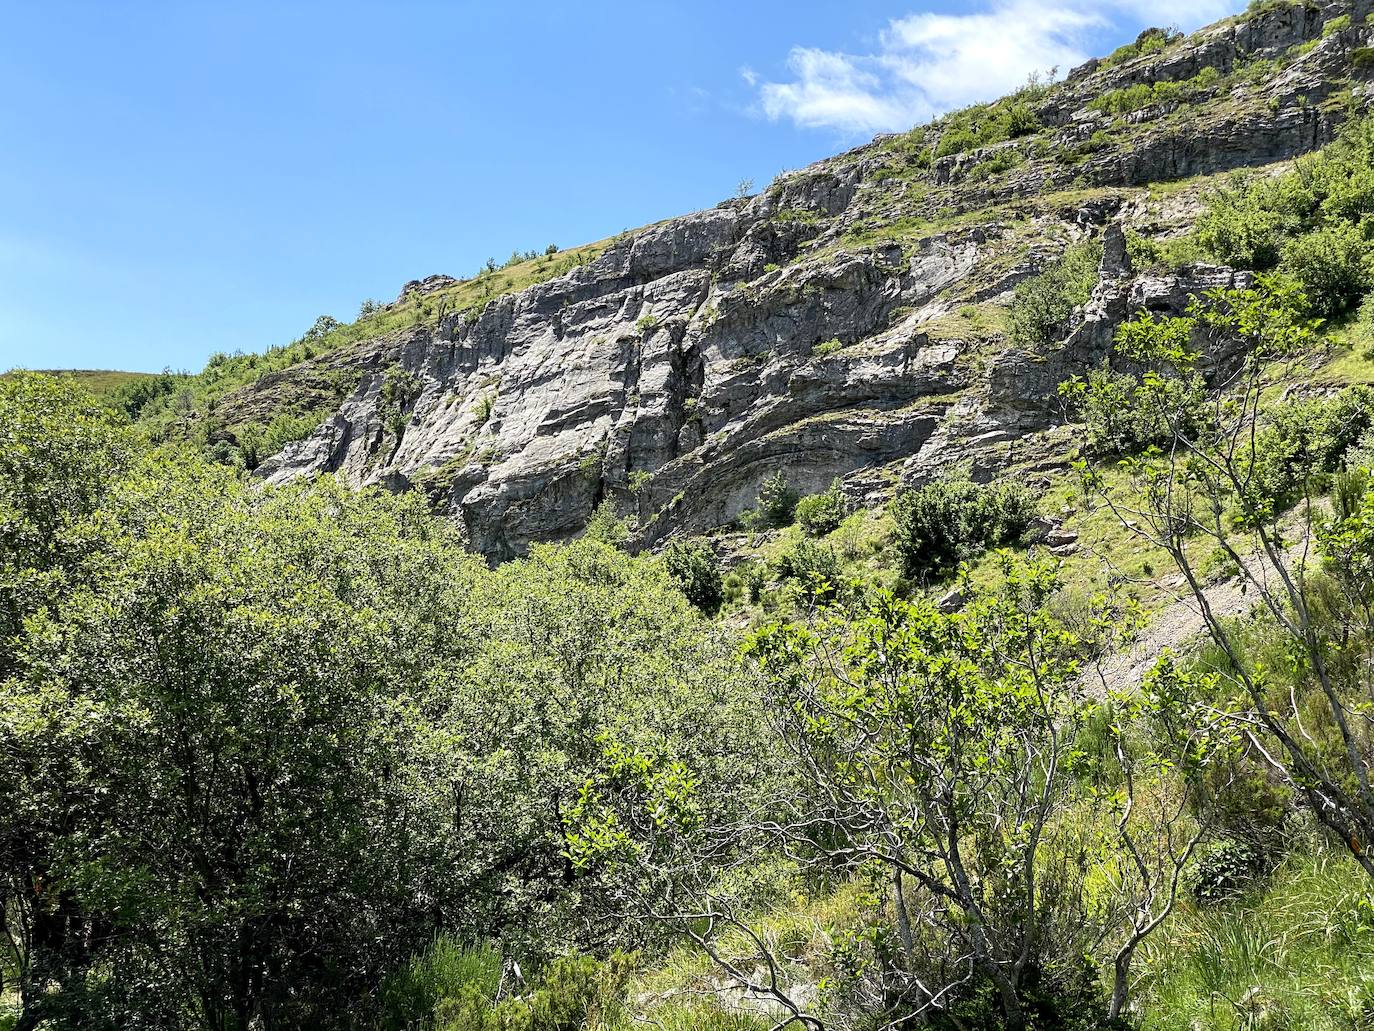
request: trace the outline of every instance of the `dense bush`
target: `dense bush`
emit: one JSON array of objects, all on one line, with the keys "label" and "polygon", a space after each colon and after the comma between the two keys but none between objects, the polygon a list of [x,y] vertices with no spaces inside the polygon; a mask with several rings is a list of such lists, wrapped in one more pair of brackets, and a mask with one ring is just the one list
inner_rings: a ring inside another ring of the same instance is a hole
[{"label": "dense bush", "polygon": [[1354,307],[1374,286],[1374,248],[1361,229],[1349,223],[1339,223],[1331,227],[1317,230],[1295,238],[1285,245],[1282,252],[1281,264],[1303,287],[1313,306],[1314,315],[1326,316],[1335,315]]},{"label": "dense bush", "polygon": [[1120,46],[1102,61],[1102,67],[1110,67],[1138,57],[1160,52],[1173,42],[1181,38],[1181,34],[1176,30],[1154,27],[1143,30],[1134,42]]},{"label": "dense bush", "polygon": [[953,571],[961,562],[975,558],[987,548],[1006,542],[1024,532],[1034,514],[1035,501],[1027,489],[1010,481],[989,485],[974,484],[965,471],[946,475],[917,490],[901,493],[891,506],[895,522],[894,545],[907,577],[941,576]]},{"label": "dense bush", "polygon": [[1292,172],[1276,177],[1238,176],[1208,197],[1208,211],[1197,221],[1196,236],[1203,249],[1220,262],[1239,268],[1262,270],[1278,267],[1302,283],[1313,312],[1323,316],[1337,315],[1352,308],[1374,285],[1374,243],[1370,237],[1368,218],[1374,211],[1374,118],[1348,122],[1335,143],[1322,152],[1302,160]]},{"label": "dense bush", "polygon": [[[0,755],[0,919],[22,959],[15,977],[26,1027],[41,1019],[56,1031],[97,1027],[359,1027],[374,1018],[373,1001],[396,964],[445,928],[466,942],[498,936],[536,962],[550,954],[634,938],[634,924],[592,921],[613,885],[568,876],[565,815],[609,734],[633,746],[672,740],[711,791],[739,793],[735,741],[748,752],[753,734],[730,655],[660,568],[595,540],[541,550],[492,572],[463,550],[454,527],[429,515],[420,497],[349,491],[331,478],[269,490],[194,458],[143,451],[104,408],[62,381],[21,375],[0,381]],[[388,996],[424,994],[424,976],[397,975]],[[551,1000],[530,1013],[564,1012]]]},{"label": "dense bush", "polygon": [[1089,103],[1089,107],[1110,114],[1127,114],[1153,105],[1179,101],[1188,101],[1215,86],[1221,80],[1221,74],[1214,66],[1208,66],[1191,79],[1183,81],[1173,81],[1165,80],[1152,83],[1139,83],[1106,92]]},{"label": "dense bush", "polygon": [[966,152],[981,147],[1034,134],[1042,127],[1030,103],[1043,93],[1043,86],[1033,83],[1017,93],[996,102],[977,105],[948,114],[941,122],[941,133],[935,151],[937,158]]},{"label": "dense bush", "polygon": [[1068,246],[1061,257],[1047,265],[1039,274],[1021,282],[1015,288],[1010,314],[1012,340],[1024,345],[1043,347],[1061,338],[1075,309],[1089,299],[1098,277],[1098,269],[1101,258],[1101,245],[1093,240]]},{"label": "dense bush", "polygon": [[778,470],[766,478],[760,488],[755,507],[753,511],[755,521],[765,527],[778,527],[790,525],[794,520],[798,494],[789,484],[784,473]]},{"label": "dense bush", "polygon": [[1344,468],[1346,455],[1374,424],[1374,388],[1352,386],[1331,399],[1320,398],[1291,401],[1275,407],[1256,436],[1253,451],[1253,473],[1256,485],[1280,510],[1305,491],[1323,493],[1330,481],[1330,476]]},{"label": "dense bush", "polygon": [[621,1008],[631,967],[628,957],[618,954],[603,964],[588,956],[565,957],[553,960],[528,992],[496,999],[481,985],[468,983],[454,994],[441,999],[434,1008],[434,1031],[580,1031],[612,1021]]},{"label": "dense bush", "polygon": [[807,534],[814,537],[824,536],[838,528],[848,513],[848,502],[844,494],[840,480],[836,479],[825,492],[805,497],[798,502],[796,508],[796,515],[798,523]]},{"label": "dense bush", "polygon": [[818,542],[803,538],[777,560],[778,574],[785,579],[795,581],[806,590],[826,599],[833,597],[839,588],[841,575],[840,561],[833,547],[823,542]]},{"label": "dense bush", "polygon": [[721,572],[715,553],[709,543],[699,538],[684,542],[674,542],[665,550],[663,558],[670,579],[691,603],[709,615],[714,615],[719,609],[724,598]]},{"label": "dense bush", "polygon": [[1060,387],[1061,396],[1067,400],[1071,417],[1085,425],[1081,445],[1084,453],[1096,456],[1136,454],[1153,445],[1162,445],[1179,433],[1186,437],[1192,437],[1205,419],[1205,387],[1200,376],[1193,374],[1158,379],[1147,385],[1140,374],[1113,371],[1105,364],[1081,381],[1076,377]]}]

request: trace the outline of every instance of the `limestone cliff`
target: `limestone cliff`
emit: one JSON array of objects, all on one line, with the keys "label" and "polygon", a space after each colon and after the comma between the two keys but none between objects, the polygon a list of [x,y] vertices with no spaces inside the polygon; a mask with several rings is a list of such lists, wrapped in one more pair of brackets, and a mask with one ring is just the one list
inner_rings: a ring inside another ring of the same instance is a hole
[{"label": "limestone cliff", "polygon": [[[473,547],[495,560],[521,553],[534,541],[575,537],[603,499],[635,518],[640,545],[725,524],[753,503],[762,479],[779,469],[801,490],[819,489],[839,475],[854,494],[882,493],[961,459],[983,470],[1053,461],[1063,450],[1054,398],[1058,381],[1108,356],[1112,327],[1134,309],[1174,310],[1195,288],[1234,280],[1228,269],[1198,266],[1163,273],[1131,269],[1121,230],[1162,238],[1187,230],[1209,174],[1285,161],[1328,142],[1346,116],[1371,104],[1370,0],[1357,3],[1265,4],[1256,12],[1113,61],[1091,62],[1052,87],[1027,90],[1020,101],[1034,116],[1006,140],[958,149],[941,145],[949,132],[979,129],[977,111],[886,138],[780,178],[758,195],[628,233],[564,274],[462,310],[432,306],[433,318],[302,364],[226,399],[226,407],[271,406],[271,391],[345,365],[362,378],[355,391],[309,438],[289,446],[257,470],[272,483],[333,470],[355,483],[427,491],[438,508],[462,519]],[[1062,346],[1037,352],[1011,344],[1005,316],[1012,289],[1075,239],[1105,237],[1102,278],[1092,300],[1076,313]],[[457,281],[438,277],[409,284],[396,306],[444,296]],[[1130,105],[1102,103],[1136,86]]]}]

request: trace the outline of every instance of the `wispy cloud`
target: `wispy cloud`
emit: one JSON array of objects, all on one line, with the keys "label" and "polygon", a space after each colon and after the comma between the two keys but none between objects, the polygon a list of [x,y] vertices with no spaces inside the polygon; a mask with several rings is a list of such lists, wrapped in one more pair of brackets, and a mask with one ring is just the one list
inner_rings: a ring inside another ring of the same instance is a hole
[{"label": "wispy cloud", "polygon": [[756,90],[762,111],[771,120],[789,120],[802,127],[835,129],[852,134],[903,130],[944,111],[1005,94],[1026,82],[1029,75],[1068,68],[1087,59],[1093,39],[1113,28],[1165,23],[1190,29],[1236,10],[1240,0],[1161,0],[1157,3],[1141,0],[997,0],[984,10],[958,15],[918,12],[892,21],[881,34],[876,52],[862,54],[798,47],[789,52],[787,81],[762,81],[752,70],[744,78]]}]

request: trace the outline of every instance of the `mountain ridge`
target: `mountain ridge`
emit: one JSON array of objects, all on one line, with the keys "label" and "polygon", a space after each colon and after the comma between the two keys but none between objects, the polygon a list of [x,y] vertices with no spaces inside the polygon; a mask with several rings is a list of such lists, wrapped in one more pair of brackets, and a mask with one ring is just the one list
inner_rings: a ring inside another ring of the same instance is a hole
[{"label": "mountain ridge", "polygon": [[[801,490],[819,490],[838,476],[851,496],[875,499],[923,482],[951,463],[970,463],[978,475],[1053,462],[1065,452],[1054,393],[1059,381],[1108,359],[1113,328],[1135,309],[1177,313],[1198,290],[1237,282],[1236,274],[1198,262],[1161,270],[1134,269],[1123,236],[1168,242],[1187,231],[1213,176],[1287,161],[1321,147],[1371,96],[1369,4],[1278,2],[1184,36],[1153,29],[1108,58],[1089,61],[1055,84],[1033,83],[1014,95],[873,141],[780,177],[760,194],[661,222],[558,256],[549,254],[464,281],[440,276],[410,282],[380,314],[392,327],[264,374],[218,400],[202,428],[208,442],[237,443],[239,431],[288,413],[312,431],[262,459],[255,472],[272,483],[334,471],[356,486],[425,490],[436,508],[459,519],[473,548],[496,561],[524,553],[533,542],[574,538],[603,502],[635,521],[634,544],[649,548],[677,533],[716,530],[747,512],[766,477],[781,472]],[[1063,326],[1061,348],[1027,348],[1006,329],[1012,291],[1080,240],[1109,241],[1092,297]]]}]

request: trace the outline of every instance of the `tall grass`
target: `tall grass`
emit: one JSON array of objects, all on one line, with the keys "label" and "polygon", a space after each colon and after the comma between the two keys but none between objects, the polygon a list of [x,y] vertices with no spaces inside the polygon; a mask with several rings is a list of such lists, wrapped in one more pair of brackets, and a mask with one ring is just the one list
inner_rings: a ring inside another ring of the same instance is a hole
[{"label": "tall grass", "polygon": [[1231,903],[1210,908],[1184,907],[1149,946],[1141,964],[1142,980],[1134,996],[1144,1029],[1215,1031],[1363,1031],[1374,1027],[1374,886],[1350,858],[1318,846],[1312,852],[1286,860],[1262,889]]},{"label": "tall grass", "polygon": [[474,986],[488,999],[493,999],[498,991],[502,966],[501,955],[489,945],[468,949],[451,938],[441,935],[423,952],[411,958],[405,967],[389,978],[381,990],[382,1031],[404,1031],[432,1027],[434,1008],[441,1000],[461,995],[469,985]]}]

